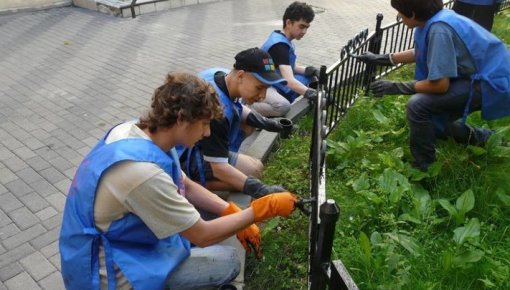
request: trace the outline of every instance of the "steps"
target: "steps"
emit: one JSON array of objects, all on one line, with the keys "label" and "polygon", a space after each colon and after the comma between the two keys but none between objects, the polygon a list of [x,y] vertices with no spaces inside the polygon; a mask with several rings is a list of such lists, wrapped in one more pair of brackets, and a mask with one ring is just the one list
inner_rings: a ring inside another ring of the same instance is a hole
[{"label": "steps", "polygon": [[200,4],[214,2],[218,2],[223,0],[73,0],[73,5],[79,7],[101,12],[107,14],[118,17],[132,17],[144,14],[154,13],[159,11],[163,11],[171,9]]}]

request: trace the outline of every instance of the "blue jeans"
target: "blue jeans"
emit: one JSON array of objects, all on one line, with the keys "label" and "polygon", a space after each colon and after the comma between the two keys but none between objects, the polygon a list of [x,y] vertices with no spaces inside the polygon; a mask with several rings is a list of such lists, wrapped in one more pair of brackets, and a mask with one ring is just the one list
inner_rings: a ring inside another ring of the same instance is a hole
[{"label": "blue jeans", "polygon": [[[456,142],[466,144],[483,146],[492,132],[490,130],[474,128],[462,123],[460,119],[462,118],[471,87],[471,81],[467,79],[451,79],[448,91],[444,94],[432,94],[418,93],[413,95],[407,103],[407,117],[410,128],[410,149],[412,154],[415,159],[413,165],[418,168],[423,170],[427,169],[429,165],[435,161],[435,145],[436,137],[444,138],[448,136],[453,137]],[[481,110],[481,102],[482,98],[478,83],[474,83],[474,90],[470,106],[469,113]],[[443,130],[438,130],[432,120],[433,116],[444,116],[445,122]]]},{"label": "blue jeans", "polygon": [[193,247],[191,250],[191,254],[169,277],[166,284],[166,289],[177,290],[182,290],[199,289],[214,286],[219,286],[228,283],[236,278],[240,270],[240,262],[237,251],[234,247],[223,245],[213,245],[205,248]]}]

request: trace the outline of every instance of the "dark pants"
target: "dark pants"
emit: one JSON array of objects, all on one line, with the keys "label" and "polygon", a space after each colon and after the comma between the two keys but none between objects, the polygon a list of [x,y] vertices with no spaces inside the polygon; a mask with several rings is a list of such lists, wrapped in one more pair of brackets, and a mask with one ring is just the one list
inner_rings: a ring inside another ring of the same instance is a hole
[{"label": "dark pants", "polygon": [[478,5],[465,3],[463,2],[455,1],[452,10],[459,14],[471,19],[486,29],[486,30],[491,31],[493,26],[494,17],[495,13],[499,10],[499,4],[489,5]]},{"label": "dark pants", "polygon": [[[448,91],[444,94],[430,94],[418,93],[412,96],[406,105],[407,109],[407,117],[410,128],[410,150],[415,160],[414,166],[421,169],[426,169],[429,165],[435,161],[435,145],[436,137],[444,138],[450,135],[457,142],[464,144],[483,146],[490,135],[492,131],[485,129],[478,129],[461,123],[461,121],[469,94],[471,85],[470,80],[460,79],[455,80],[451,80]],[[479,111],[481,108],[481,95],[478,83],[475,84],[469,112]],[[442,130],[438,130],[433,121],[433,115],[443,115],[446,119],[446,127]]]}]

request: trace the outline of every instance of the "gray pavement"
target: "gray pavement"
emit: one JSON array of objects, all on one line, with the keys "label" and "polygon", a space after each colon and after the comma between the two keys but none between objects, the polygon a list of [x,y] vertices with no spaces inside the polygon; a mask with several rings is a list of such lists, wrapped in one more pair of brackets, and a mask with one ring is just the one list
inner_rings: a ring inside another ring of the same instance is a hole
[{"label": "gray pavement", "polygon": [[[58,236],[66,194],[75,170],[82,158],[105,131],[113,125],[139,115],[149,102],[153,89],[160,85],[168,71],[183,70],[195,73],[207,67],[218,66],[231,67],[235,53],[243,49],[261,45],[271,30],[280,28],[283,11],[291,1],[253,0],[230,0],[192,6],[141,16],[135,19],[120,19],[79,8],[67,7],[35,12],[0,16],[0,289],[63,289],[58,250]],[[374,29],[376,13],[384,12],[389,23],[394,19],[394,12],[386,0],[345,1],[317,0],[309,3],[326,10],[317,15],[308,34],[297,44],[298,64],[330,65],[336,61],[341,47],[355,34],[365,28]]]}]

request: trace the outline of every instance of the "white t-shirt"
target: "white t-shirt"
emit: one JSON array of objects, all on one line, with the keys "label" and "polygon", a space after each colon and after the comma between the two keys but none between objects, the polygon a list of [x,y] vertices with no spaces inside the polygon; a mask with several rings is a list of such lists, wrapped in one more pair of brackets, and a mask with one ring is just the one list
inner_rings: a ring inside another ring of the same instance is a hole
[{"label": "white t-shirt", "polygon": [[[156,164],[148,162],[123,161],[113,166],[104,173],[99,183],[94,206],[94,218],[97,228],[105,233],[112,222],[121,218],[128,213],[132,213],[138,216],[159,239],[184,231],[189,228],[199,220],[200,216],[196,209],[182,196],[178,193],[177,188],[170,176]],[[151,140],[142,130],[133,123],[125,123],[116,127],[111,131],[106,140],[107,144],[127,138],[141,138]],[[101,289],[107,289],[106,268],[104,262],[104,251],[101,246],[100,253],[100,265]],[[122,274],[116,266],[117,289],[132,289],[127,280]]]}]

